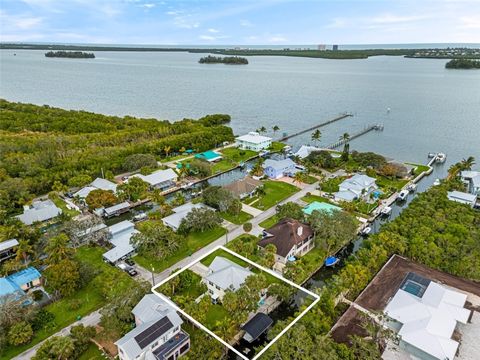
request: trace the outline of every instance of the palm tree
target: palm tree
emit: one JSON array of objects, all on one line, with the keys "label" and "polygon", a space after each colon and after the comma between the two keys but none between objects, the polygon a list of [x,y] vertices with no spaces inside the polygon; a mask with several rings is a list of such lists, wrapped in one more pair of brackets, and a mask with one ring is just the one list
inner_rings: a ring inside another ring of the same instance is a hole
[{"label": "palm tree", "polygon": [[451,165],[448,171],[448,174],[447,179],[450,179],[448,180],[455,178],[462,169],[461,168],[461,163],[457,163],[452,165]]},{"label": "palm tree", "polygon": [[475,166],[475,158],[472,156],[471,156],[466,159],[463,159],[461,162],[461,170],[471,170],[473,166],[474,164]]},{"label": "palm tree", "polygon": [[24,264],[26,264],[31,255],[35,253],[32,246],[25,240],[20,240],[18,245],[17,247],[15,260]]},{"label": "palm tree", "polygon": [[340,138],[339,140],[344,141],[344,147],[342,155],[342,159],[345,161],[348,161],[349,148],[349,144],[350,136],[348,133],[344,133]]},{"label": "palm tree", "polygon": [[181,147],[179,150],[179,151],[181,154],[185,153],[186,149],[185,147]]},{"label": "palm tree", "polygon": [[280,129],[278,125],[274,125],[272,129],[274,134],[275,135],[277,131],[281,130]]},{"label": "palm tree", "polygon": [[166,155],[167,158],[171,150],[171,146],[165,146],[164,149],[163,149]]},{"label": "palm tree", "polygon": [[304,179],[304,174],[300,172],[299,172],[295,173],[295,174],[293,178],[293,182],[296,183],[302,183]]},{"label": "palm tree", "polygon": [[46,247],[45,246],[45,251],[48,255],[48,264],[56,264],[62,260],[71,258],[72,253],[72,249],[68,247],[68,238],[65,234],[61,234],[50,239]]},{"label": "palm tree", "polygon": [[268,130],[263,126],[259,128],[258,131],[260,134],[263,133],[264,133]]},{"label": "palm tree", "polygon": [[311,135],[311,140],[315,142],[315,144],[319,144],[318,143],[320,140],[322,135],[320,130],[318,129],[314,131]]}]

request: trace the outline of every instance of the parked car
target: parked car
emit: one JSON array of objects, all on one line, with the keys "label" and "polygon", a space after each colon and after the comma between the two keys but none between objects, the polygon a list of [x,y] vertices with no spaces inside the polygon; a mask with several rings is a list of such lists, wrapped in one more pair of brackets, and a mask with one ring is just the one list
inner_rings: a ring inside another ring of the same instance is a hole
[{"label": "parked car", "polygon": [[117,267],[124,271],[131,276],[136,276],[138,274],[136,270],[131,266],[128,265],[124,263],[121,263],[117,265]]},{"label": "parked car", "polygon": [[135,262],[130,258],[129,258],[125,260],[125,263],[131,266],[134,266],[135,264]]}]

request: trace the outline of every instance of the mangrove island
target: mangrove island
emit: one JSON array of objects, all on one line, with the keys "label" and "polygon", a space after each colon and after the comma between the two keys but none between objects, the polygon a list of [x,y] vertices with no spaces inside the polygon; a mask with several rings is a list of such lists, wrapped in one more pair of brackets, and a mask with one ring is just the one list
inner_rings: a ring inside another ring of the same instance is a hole
[{"label": "mangrove island", "polygon": [[94,53],[90,53],[78,51],[50,51],[46,53],[45,54],[46,57],[52,57],[71,58],[95,58],[95,57]]},{"label": "mangrove island", "polygon": [[445,64],[445,68],[450,69],[480,69],[480,61],[476,60],[468,59],[452,59]]},{"label": "mangrove island", "polygon": [[226,57],[219,57],[208,55],[208,56],[200,58],[199,63],[204,64],[210,64],[219,63],[235,65],[244,65],[248,64],[248,60],[245,58],[236,56]]}]

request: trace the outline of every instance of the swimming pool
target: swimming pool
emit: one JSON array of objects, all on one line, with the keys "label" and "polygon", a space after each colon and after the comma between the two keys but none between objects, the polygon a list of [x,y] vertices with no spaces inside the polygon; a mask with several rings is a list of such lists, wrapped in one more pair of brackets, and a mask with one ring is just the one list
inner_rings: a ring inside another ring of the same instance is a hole
[{"label": "swimming pool", "polygon": [[320,211],[328,211],[326,212],[338,211],[342,210],[342,208],[325,202],[321,202],[315,201],[306,206],[303,210],[303,212],[308,215],[311,215],[313,211],[317,210]]}]

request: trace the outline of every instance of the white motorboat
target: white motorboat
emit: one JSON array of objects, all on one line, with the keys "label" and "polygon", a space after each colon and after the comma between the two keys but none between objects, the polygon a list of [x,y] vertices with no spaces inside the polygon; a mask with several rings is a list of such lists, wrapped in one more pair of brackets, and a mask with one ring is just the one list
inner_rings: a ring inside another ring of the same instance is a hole
[{"label": "white motorboat", "polygon": [[149,219],[148,218],[148,215],[146,213],[142,212],[137,214],[133,217],[133,221],[135,222],[139,222],[145,220]]},{"label": "white motorboat", "polygon": [[417,186],[416,184],[412,183],[407,186],[407,190],[410,192],[414,192],[416,190]]},{"label": "white motorboat", "polygon": [[367,236],[371,233],[372,229],[370,226],[366,226],[368,227],[363,228],[361,232],[362,237],[363,236]]},{"label": "white motorboat", "polygon": [[402,190],[399,194],[397,198],[398,201],[405,201],[408,196],[409,193],[408,190]]},{"label": "white motorboat", "polygon": [[391,214],[392,210],[392,208],[388,206],[387,206],[381,210],[381,214],[385,216],[389,216]]},{"label": "white motorboat", "polygon": [[436,162],[443,163],[446,161],[446,154],[444,153],[438,153],[436,157]]},{"label": "white motorboat", "polygon": [[436,186],[440,185],[441,184],[440,179],[437,178],[434,182],[433,185]]}]

